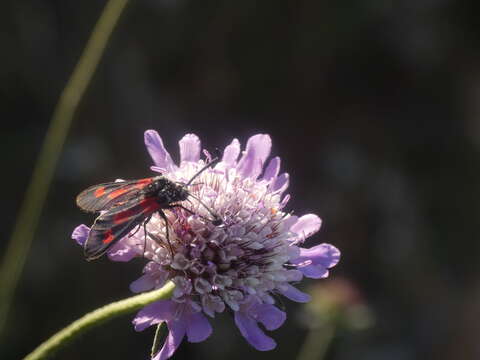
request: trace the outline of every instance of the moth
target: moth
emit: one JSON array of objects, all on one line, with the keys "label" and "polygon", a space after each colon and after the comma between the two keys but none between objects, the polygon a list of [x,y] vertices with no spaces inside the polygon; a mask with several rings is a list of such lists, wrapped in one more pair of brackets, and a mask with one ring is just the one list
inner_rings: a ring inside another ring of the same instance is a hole
[{"label": "moth", "polygon": [[[191,197],[197,200],[209,213],[212,217],[211,222],[215,225],[219,225],[223,222],[212,210],[190,192],[188,188],[201,173],[218,162],[218,157],[210,161],[201,169],[185,184],[172,181],[162,175],[134,180],[111,182],[104,183],[92,186],[81,192],[76,199],[77,206],[88,212],[100,213],[92,226],[84,246],[84,255],[88,261],[96,259],[100,257],[117,242],[137,227],[143,226],[146,231],[146,225],[156,212],[165,222],[167,242],[170,246],[169,238],[168,221],[164,211],[175,208],[180,208],[190,213],[194,212],[182,205],[182,201],[187,200]],[[145,231],[145,240],[148,233]]]}]

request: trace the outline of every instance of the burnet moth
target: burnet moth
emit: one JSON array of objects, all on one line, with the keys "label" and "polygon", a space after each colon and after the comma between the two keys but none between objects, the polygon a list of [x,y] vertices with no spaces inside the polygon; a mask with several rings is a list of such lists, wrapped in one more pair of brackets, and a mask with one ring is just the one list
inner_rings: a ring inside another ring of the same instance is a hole
[{"label": "burnet moth", "polygon": [[204,171],[218,162],[220,158],[216,157],[208,163],[201,169],[185,184],[172,181],[163,176],[152,177],[136,180],[103,183],[89,187],[77,196],[76,203],[82,209],[88,212],[101,212],[92,226],[84,246],[84,253],[87,260],[93,260],[100,257],[119,240],[130,233],[135,227],[143,225],[144,229],[153,214],[157,213],[165,221],[167,245],[170,246],[168,229],[169,225],[164,210],[176,208],[181,208],[188,212],[194,213],[180,203],[191,197],[198,201],[213,217],[209,220],[215,225],[220,225],[222,222],[219,217],[200,200],[189,192],[187,188]]}]

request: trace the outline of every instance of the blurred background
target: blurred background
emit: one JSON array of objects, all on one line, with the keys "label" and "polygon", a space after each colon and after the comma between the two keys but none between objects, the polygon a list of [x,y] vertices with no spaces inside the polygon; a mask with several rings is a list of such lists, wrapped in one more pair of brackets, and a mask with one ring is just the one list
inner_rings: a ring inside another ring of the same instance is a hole
[{"label": "blurred background", "polygon": [[[19,359],[52,334],[85,313],[107,303],[130,295],[128,285],[142,272],[142,259],[124,265],[103,259],[87,264],[80,249],[69,237],[77,223],[92,223],[92,217],[76,208],[74,196],[89,185],[120,178],[149,177],[151,161],[143,145],[143,130],[157,129],[174,158],[178,159],[177,141],[188,131],[200,136],[206,149],[222,148],[235,137],[244,144],[249,136],[259,132],[271,134],[274,143],[272,153],[282,158],[282,169],[291,175],[289,207],[297,214],[316,213],[324,220],[322,229],[307,245],[326,241],[342,249],[342,261],[331,273],[332,280],[302,283],[314,293],[348,286],[366,311],[359,327],[337,326],[324,360],[480,359],[480,270],[478,237],[480,193],[480,5],[479,1],[429,0],[273,0],[253,1],[143,0],[131,2],[123,15],[101,63],[75,117],[10,312],[6,337],[0,347],[0,359]],[[106,1],[62,1],[5,0],[0,3],[0,101],[2,172],[2,228],[1,253],[5,249],[55,104]],[[282,328],[270,334],[279,342],[276,350],[261,354],[246,343],[227,314],[215,318],[213,335],[202,344],[183,343],[175,359],[295,359],[310,330],[305,324],[306,308],[284,301],[289,317]],[[92,331],[57,355],[59,359],[147,359],[154,330],[136,333],[130,324],[133,315],[123,317]]]}]

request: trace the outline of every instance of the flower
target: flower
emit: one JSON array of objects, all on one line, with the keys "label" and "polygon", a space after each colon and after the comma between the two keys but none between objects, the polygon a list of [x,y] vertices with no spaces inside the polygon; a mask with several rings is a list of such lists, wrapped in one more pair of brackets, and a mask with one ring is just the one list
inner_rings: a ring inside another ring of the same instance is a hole
[{"label": "flower", "polygon": [[[160,216],[154,215],[146,225],[146,235],[141,227],[122,239],[109,250],[108,257],[115,261],[128,261],[134,257],[142,256],[149,260],[141,276],[129,286],[134,293],[161,287],[170,279],[176,285],[172,299],[159,301],[143,308],[133,321],[136,330],[140,331],[152,325],[166,322],[170,333],[161,349],[153,359],[166,359],[172,355],[186,335],[189,342],[205,341],[212,331],[208,318],[228,310],[234,313],[234,320],[244,338],[255,348],[262,351],[273,349],[277,344],[259,327],[261,323],[266,330],[275,330],[283,324],[287,315],[275,306],[274,294],[281,294],[295,302],[308,302],[310,297],[293,286],[305,276],[316,279],[328,277],[328,269],[336,265],[340,256],[340,251],[330,244],[321,244],[308,249],[300,247],[305,239],[320,230],[321,220],[317,215],[309,214],[299,217],[283,211],[291,195],[283,195],[289,184],[289,174],[280,172],[280,157],[273,157],[263,169],[272,148],[269,135],[260,134],[250,137],[242,154],[239,141],[235,139],[225,148],[220,162],[205,171],[188,187],[191,197],[182,204],[187,210],[177,207],[167,211],[168,229]],[[155,164],[150,169],[161,173],[172,181],[186,184],[212,157],[204,150],[206,160],[201,159],[201,142],[195,134],[187,134],[180,141],[180,165],[175,164],[156,131],[148,129],[145,133],[145,144]],[[88,235],[88,228],[81,224],[71,236],[82,245]],[[213,224],[207,207],[221,218],[222,225]]]}]

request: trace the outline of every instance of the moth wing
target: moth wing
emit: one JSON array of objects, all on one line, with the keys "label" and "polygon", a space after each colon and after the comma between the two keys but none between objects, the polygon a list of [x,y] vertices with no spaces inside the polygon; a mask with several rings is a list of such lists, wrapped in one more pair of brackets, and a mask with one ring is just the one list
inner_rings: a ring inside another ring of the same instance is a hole
[{"label": "moth wing", "polygon": [[147,198],[143,199],[134,199],[124,204],[119,205],[110,210],[98,216],[93,225],[84,246],[84,253],[87,260],[92,260],[101,256],[112,246],[118,241],[125,236],[138,225],[139,225],[152,214],[160,208],[154,198]]},{"label": "moth wing", "polygon": [[76,199],[77,205],[84,210],[90,212],[96,212],[109,209],[119,203],[126,202],[136,197],[142,189],[143,189],[149,184],[153,182],[153,178],[145,178],[145,179],[105,183],[89,187],[78,195]]}]

